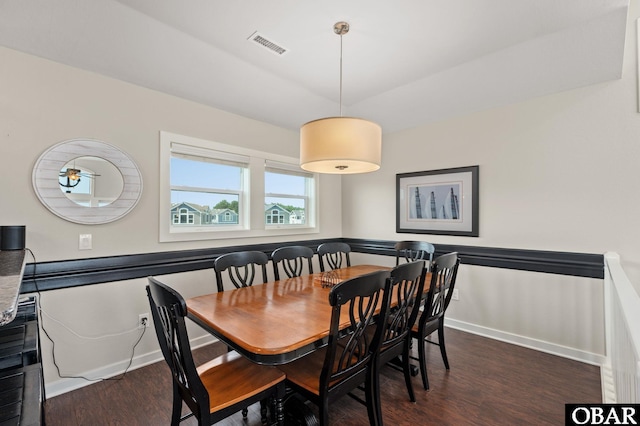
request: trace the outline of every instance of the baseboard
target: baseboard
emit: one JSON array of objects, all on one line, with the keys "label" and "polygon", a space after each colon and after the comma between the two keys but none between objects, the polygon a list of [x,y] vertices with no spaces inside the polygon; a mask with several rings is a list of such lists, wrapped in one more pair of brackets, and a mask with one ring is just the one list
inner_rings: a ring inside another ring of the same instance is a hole
[{"label": "baseboard", "polygon": [[445,318],[445,325],[448,327],[508,343],[536,350],[558,356],[598,366],[602,366],[605,362],[605,356],[543,341],[477,325],[449,318]]},{"label": "baseboard", "polygon": [[[101,380],[90,381],[80,378],[62,378],[45,384],[46,397],[51,398],[92,384]],[[123,373],[129,363],[128,359],[93,370],[77,374],[89,378],[108,378],[117,376]],[[128,371],[134,370],[159,361],[163,359],[160,349],[144,354],[139,355],[134,357]],[[196,338],[191,341],[191,348],[195,349],[219,341],[211,335],[208,334],[203,336]]]}]

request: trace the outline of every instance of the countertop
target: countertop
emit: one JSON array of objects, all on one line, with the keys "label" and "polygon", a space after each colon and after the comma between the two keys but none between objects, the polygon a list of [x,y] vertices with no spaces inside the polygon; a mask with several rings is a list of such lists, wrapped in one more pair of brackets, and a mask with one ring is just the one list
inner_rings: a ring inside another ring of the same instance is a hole
[{"label": "countertop", "polygon": [[15,318],[20,290],[25,264],[25,250],[6,250],[0,252],[0,326],[7,324]]}]

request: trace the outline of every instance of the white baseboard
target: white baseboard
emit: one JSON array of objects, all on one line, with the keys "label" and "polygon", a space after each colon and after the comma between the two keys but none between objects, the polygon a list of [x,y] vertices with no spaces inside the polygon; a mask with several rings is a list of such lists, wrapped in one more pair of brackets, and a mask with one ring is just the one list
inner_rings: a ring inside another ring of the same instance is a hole
[{"label": "white baseboard", "polygon": [[605,356],[543,341],[502,331],[489,328],[448,318],[445,318],[445,326],[485,337],[528,348],[593,365],[602,366],[605,362]]},{"label": "white baseboard", "polygon": [[[61,378],[57,380],[46,384],[45,387],[46,397],[51,398],[86,386],[95,383],[100,380],[90,381],[80,378]],[[129,359],[115,363],[96,369],[82,373],[81,375],[88,378],[108,378],[117,376],[123,373],[129,363]],[[155,350],[155,351],[140,355],[134,357],[128,371],[134,370],[159,361],[163,359],[160,349]],[[195,349],[219,341],[211,335],[205,335],[191,340],[191,348]]]}]

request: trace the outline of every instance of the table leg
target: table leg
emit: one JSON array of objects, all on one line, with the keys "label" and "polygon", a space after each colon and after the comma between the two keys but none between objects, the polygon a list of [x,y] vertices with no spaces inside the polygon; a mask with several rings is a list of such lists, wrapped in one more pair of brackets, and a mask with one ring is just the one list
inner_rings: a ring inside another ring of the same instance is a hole
[{"label": "table leg", "polygon": [[305,399],[297,394],[293,393],[289,393],[285,399],[284,406],[285,425],[306,426],[319,426],[319,421],[313,411],[307,404]]},{"label": "table leg", "polygon": [[[396,369],[400,371],[402,371],[402,362],[399,356],[390,360],[387,364]],[[410,364],[410,373],[413,377],[417,376],[419,372],[419,368],[416,365]]]}]

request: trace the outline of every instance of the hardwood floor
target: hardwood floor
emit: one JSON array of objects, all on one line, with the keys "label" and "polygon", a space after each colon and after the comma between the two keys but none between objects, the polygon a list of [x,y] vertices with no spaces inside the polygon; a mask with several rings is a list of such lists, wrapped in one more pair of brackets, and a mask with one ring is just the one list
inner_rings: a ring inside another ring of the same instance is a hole
[{"label": "hardwood floor", "polygon": [[[445,371],[438,347],[428,344],[430,391],[423,391],[420,376],[412,378],[417,400],[414,404],[409,401],[402,373],[389,367],[382,369],[381,388],[384,422],[388,425],[564,425],[564,403],[601,403],[600,371],[597,367],[451,329],[446,329],[447,347],[451,370]],[[45,404],[47,426],[99,425],[165,425],[169,423],[171,407],[171,388],[169,368],[162,362],[129,372],[122,380],[101,382],[49,399]],[[330,407],[331,423],[337,425],[368,425],[366,408],[349,397],[344,397]],[[238,425],[251,426],[260,424],[258,406],[252,406],[246,422],[239,413],[218,424],[226,426]],[[198,364],[225,351],[225,345],[216,344],[193,351]],[[192,417],[181,424],[192,425],[197,423]]]}]

